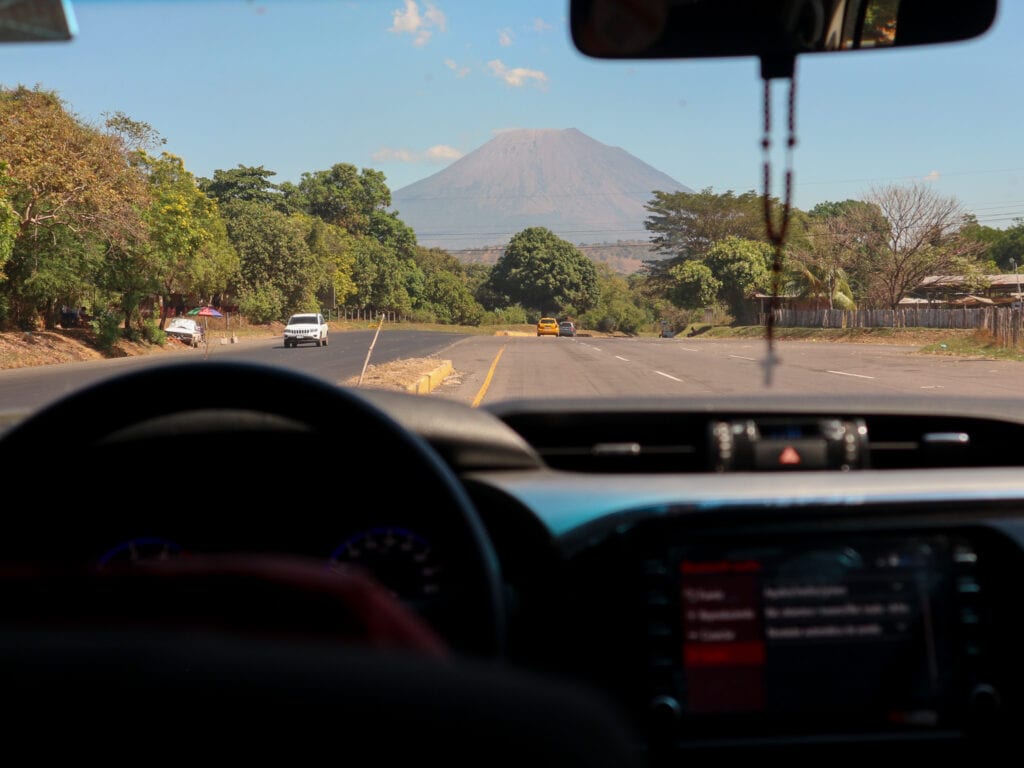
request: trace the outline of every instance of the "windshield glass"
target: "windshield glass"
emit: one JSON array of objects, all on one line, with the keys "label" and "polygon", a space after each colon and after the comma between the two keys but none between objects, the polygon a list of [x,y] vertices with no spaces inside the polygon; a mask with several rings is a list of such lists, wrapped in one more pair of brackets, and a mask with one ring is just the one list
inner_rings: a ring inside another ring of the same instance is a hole
[{"label": "windshield glass", "polygon": [[[890,392],[1019,398],[1020,268],[1024,255],[1024,167],[1021,163],[1018,40],[1024,8],[1004,2],[991,33],[956,45],[804,56],[797,62],[792,114],[785,80],[771,82],[768,152],[760,65],[754,58],[670,61],[602,61],[584,57],[571,44],[568,0],[534,0],[500,5],[460,0],[141,2],[76,1],[72,40],[0,45],[0,329],[12,350],[3,368],[20,367],[15,348],[27,331],[86,339],[98,356],[125,356],[156,345],[171,316],[194,313],[212,341],[208,356],[241,356],[302,368],[337,383],[362,382],[368,367],[397,361],[450,362],[456,376],[437,391],[482,406],[518,398],[844,393],[883,399]],[[315,315],[290,313],[310,306],[322,311],[333,333],[317,370],[306,355],[275,356],[284,322],[317,323]],[[787,167],[793,169],[792,205],[783,249],[776,255],[766,233],[764,192],[775,222],[781,221]],[[41,404],[0,386],[0,410],[31,409]],[[558,332],[537,325],[572,317],[575,343],[548,343]],[[793,117],[794,144],[786,153],[788,118]],[[990,359],[988,366],[953,365],[965,359]],[[770,317],[775,348],[770,355],[765,335]]]}]

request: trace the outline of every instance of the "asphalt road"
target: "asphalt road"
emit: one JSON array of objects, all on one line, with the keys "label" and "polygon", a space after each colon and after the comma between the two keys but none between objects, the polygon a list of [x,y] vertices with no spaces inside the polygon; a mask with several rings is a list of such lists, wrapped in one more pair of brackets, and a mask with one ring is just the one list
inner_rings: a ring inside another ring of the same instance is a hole
[{"label": "asphalt road", "polygon": [[[196,385],[203,386],[201,363],[207,360],[235,360],[282,366],[338,384],[362,371],[375,331],[351,331],[342,333],[331,333],[328,347],[303,346],[285,349],[281,339],[241,339],[240,343],[224,345],[213,343],[207,348],[191,349],[183,348],[159,354],[99,361],[80,362],[0,371],[0,413],[24,414],[62,397],[80,388],[128,371],[151,366],[193,364],[197,366]],[[382,330],[374,345],[369,363],[378,364],[404,358],[430,357],[462,336],[448,333],[393,330]]]},{"label": "asphalt road", "polygon": [[916,347],[850,343],[778,342],[775,349],[779,363],[773,367],[770,387],[765,383],[766,344],[760,341],[616,338],[589,338],[580,336],[574,339],[547,337],[468,337],[444,351],[452,360],[457,375],[433,394],[479,405],[519,398],[656,396],[790,394],[848,394],[859,397],[880,397],[895,393],[929,396],[972,396],[1018,398],[1024,395],[1024,363],[919,354]]},{"label": "asphalt road", "polygon": [[[771,386],[765,386],[765,343],[745,340],[464,336],[448,333],[387,330],[380,333],[369,361],[377,364],[397,359],[435,356],[451,360],[456,373],[430,395],[478,405],[525,398],[721,395],[792,394],[847,394],[858,397],[881,397],[893,393],[917,393],[922,397],[975,396],[1017,399],[1024,393],[1024,363],[918,354],[915,347],[849,343],[779,342],[776,347],[779,363],[773,368]],[[284,348],[280,339],[250,340],[239,343],[151,356],[0,371],[0,411],[27,412],[90,383],[140,366],[196,364],[196,384],[202,386],[202,363],[206,360],[240,360],[285,366],[336,384],[360,373],[366,360],[374,331],[332,333],[329,347]]]}]

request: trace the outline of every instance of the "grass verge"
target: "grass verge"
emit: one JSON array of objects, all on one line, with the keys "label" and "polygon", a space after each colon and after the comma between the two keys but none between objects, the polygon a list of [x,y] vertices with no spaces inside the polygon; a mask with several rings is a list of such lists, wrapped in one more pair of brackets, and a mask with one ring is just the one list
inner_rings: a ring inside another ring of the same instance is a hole
[{"label": "grass verge", "polygon": [[919,351],[929,354],[960,356],[1019,361],[1024,361],[1024,351],[1000,345],[994,337],[987,331],[977,331],[968,336],[957,337],[926,345]]},{"label": "grass verge", "polygon": [[[775,327],[773,333],[777,340],[866,343],[880,343],[912,346],[938,344],[969,338],[975,335],[975,330],[919,328],[805,328]],[[762,326],[714,327],[703,325],[697,325],[679,335],[684,337],[688,335],[710,338],[730,338],[763,339],[766,335],[766,328]]]}]

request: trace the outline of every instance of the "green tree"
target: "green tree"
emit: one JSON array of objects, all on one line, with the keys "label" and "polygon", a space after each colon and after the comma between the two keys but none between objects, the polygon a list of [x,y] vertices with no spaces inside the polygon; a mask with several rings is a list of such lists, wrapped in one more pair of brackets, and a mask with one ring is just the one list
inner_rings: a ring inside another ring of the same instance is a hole
[{"label": "green tree", "polygon": [[104,113],[105,118],[105,125],[108,132],[119,137],[126,148],[132,151],[148,151],[165,144],[166,140],[149,123],[132,119],[122,111],[117,111],[113,113]]},{"label": "green tree", "polygon": [[115,135],[102,133],[80,122],[55,93],[18,87],[12,90],[0,90],[0,125],[4,126],[3,140],[0,144],[0,161],[4,162],[14,183],[9,201],[18,215],[20,236],[56,225],[70,225],[78,229],[89,229],[108,239],[138,235],[143,229],[136,207],[148,197],[144,178],[128,163],[124,143]]},{"label": "green tree", "polygon": [[468,286],[473,294],[475,295],[479,287],[486,283],[489,278],[492,267],[490,264],[478,263],[460,263],[461,269],[463,270]]},{"label": "green tree", "polygon": [[8,278],[2,289],[11,320],[30,327],[41,317],[50,326],[58,321],[61,302],[75,300],[91,289],[101,250],[121,251],[146,238],[146,229],[140,213],[149,205],[149,190],[141,173],[129,163],[127,145],[117,133],[105,133],[78,121],[55,93],[22,87],[0,90],[0,124],[3,128],[0,157],[9,177],[4,194],[7,211],[13,211],[18,227],[4,270]]},{"label": "green tree", "polygon": [[240,260],[239,283],[236,287],[240,296],[273,296],[281,308],[281,317],[294,312],[317,306],[317,292],[330,282],[320,263],[310,249],[308,240],[314,223],[304,214],[287,214],[263,204],[238,200],[230,203],[224,209],[228,233]]},{"label": "green tree", "polygon": [[200,187],[205,194],[213,198],[221,205],[236,201],[252,202],[275,206],[282,205],[282,196],[277,185],[269,181],[276,173],[261,166],[246,166],[239,164],[235,169],[216,169],[210,179],[203,178],[198,181]]},{"label": "green tree", "polygon": [[240,268],[238,258],[227,234],[227,229],[215,202],[200,190],[193,175],[186,169],[181,158],[165,152],[157,158],[140,151],[136,156],[136,162],[145,170],[152,192],[152,202],[144,216],[148,229],[149,262],[159,286],[163,307],[175,293],[195,297],[203,301],[225,290]]},{"label": "green tree", "polygon": [[[0,283],[5,282],[4,265],[13,253],[15,238],[18,233],[18,218],[10,201],[9,195],[13,187],[13,180],[6,174],[6,164],[0,162]],[[0,312],[0,322],[3,318]]]},{"label": "green tree", "polygon": [[355,236],[352,241],[354,257],[353,278],[356,288],[354,300],[360,306],[382,311],[393,311],[405,314],[413,310],[413,303],[406,286],[411,280],[412,265],[400,259],[397,254],[372,236]]},{"label": "green tree", "polygon": [[870,302],[870,286],[874,279],[871,254],[883,246],[889,226],[881,210],[876,204],[859,200],[848,199],[841,201],[826,201],[818,204],[809,211],[803,227],[790,238],[787,263],[786,292],[816,301],[828,307],[854,308],[859,298]]},{"label": "green tree", "polygon": [[859,224],[853,216],[848,215],[851,205],[860,205],[858,201],[829,202],[817,204],[809,213],[802,232],[789,241],[783,293],[796,295],[829,309],[834,307],[851,308],[854,303],[847,276],[849,270],[856,266],[856,261],[861,252]]},{"label": "green tree", "polygon": [[367,234],[376,239],[397,255],[401,259],[415,259],[417,246],[416,236],[414,230],[402,221],[395,213],[380,211],[373,211],[368,215]]},{"label": "green tree", "polygon": [[421,306],[429,310],[434,316],[437,322],[448,324],[479,325],[484,313],[483,308],[473,297],[464,281],[455,273],[441,270],[427,276]]},{"label": "green tree", "polygon": [[414,257],[417,263],[427,276],[439,272],[449,272],[466,279],[468,271],[461,261],[446,250],[439,248],[430,248],[417,246]]},{"label": "green tree", "polygon": [[633,291],[626,277],[616,274],[607,264],[600,264],[596,266],[599,295],[594,306],[577,317],[577,328],[591,328],[605,332],[619,332],[634,334],[652,321],[652,315],[643,305],[642,301]]},{"label": "green tree", "polygon": [[318,265],[318,271],[325,279],[318,289],[321,305],[333,308],[344,303],[357,292],[353,276],[355,257],[353,251],[353,237],[343,229],[314,218],[310,218],[311,228],[307,240],[310,250]]},{"label": "green tree", "polygon": [[382,172],[366,168],[359,170],[351,164],[339,163],[326,170],[303,174],[298,184],[285,183],[278,186],[289,209],[302,211],[350,234],[351,276],[355,289],[346,293],[359,305],[381,310],[408,313],[421,298],[425,287],[425,276],[415,262],[416,238],[413,230],[387,209],[391,203],[391,195]]},{"label": "green tree", "polygon": [[544,227],[532,227],[518,233],[512,237],[503,254],[491,270],[487,288],[493,296],[500,297],[500,307],[518,303],[541,313],[557,313],[570,306],[581,312],[588,310],[598,299],[597,273],[593,262],[574,246]]},{"label": "green tree", "polygon": [[844,272],[824,269],[815,264],[802,262],[796,258],[787,263],[782,283],[782,294],[790,296],[795,296],[822,308],[856,309],[856,303],[852,290]]},{"label": "green tree", "polygon": [[239,310],[251,321],[257,323],[264,323],[282,319],[289,314],[285,306],[285,297],[278,287],[264,283],[245,283],[238,290],[238,296]]},{"label": "green tree", "polygon": [[715,303],[723,282],[716,278],[709,267],[701,261],[688,260],[677,264],[669,269],[668,277],[672,282],[667,295],[674,305],[682,308],[693,309],[708,306]]},{"label": "green tree", "polygon": [[1016,218],[1012,225],[1003,230],[999,230],[988,227],[983,227],[974,222],[974,227],[968,222],[965,234],[984,243],[986,247],[985,256],[995,263],[998,270],[1002,272],[1012,272],[1011,259],[1015,260],[1019,270],[1024,268],[1024,219]]},{"label": "green tree", "polygon": [[145,297],[157,295],[161,288],[158,278],[159,268],[155,255],[145,239],[125,240],[107,244],[101,261],[96,270],[96,285],[105,292],[116,299],[99,314],[106,316],[102,323],[109,330],[110,324],[108,315],[115,315],[114,307],[119,307],[125,335],[135,339],[142,330],[141,304]]},{"label": "green tree", "polygon": [[349,163],[337,163],[328,170],[303,173],[298,185],[284,184],[281,188],[289,205],[343,228],[354,234],[361,235],[370,233],[371,214],[383,212],[391,205],[391,195],[383,173],[374,169],[363,168],[361,171]]},{"label": "green tree", "polygon": [[430,313],[437,322],[454,324],[475,325],[480,323],[484,314],[483,307],[475,299],[464,268],[460,261],[442,249],[417,247],[414,258],[425,279],[422,294],[415,303],[417,307]]},{"label": "green tree", "polygon": [[654,249],[668,257],[667,261],[648,261],[645,268],[656,278],[665,277],[669,269],[682,261],[701,258],[713,244],[729,236],[752,240],[765,240],[764,204],[763,196],[753,191],[736,194],[730,190],[724,193],[715,193],[710,187],[697,192],[672,192],[654,191],[654,197],[644,206],[649,214],[644,227],[653,234],[651,242]]},{"label": "green tree", "polygon": [[718,300],[725,305],[736,320],[743,323],[750,322],[754,315],[753,305],[747,300],[754,290],[767,290],[769,286],[772,254],[770,246],[763,242],[729,236],[713,244],[705,255],[704,262],[721,285],[718,292]]}]

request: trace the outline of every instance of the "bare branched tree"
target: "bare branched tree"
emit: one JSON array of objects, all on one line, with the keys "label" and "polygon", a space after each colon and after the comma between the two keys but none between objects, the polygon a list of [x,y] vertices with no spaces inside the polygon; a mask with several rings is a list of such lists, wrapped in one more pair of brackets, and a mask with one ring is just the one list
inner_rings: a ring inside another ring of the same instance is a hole
[{"label": "bare branched tree", "polygon": [[[966,214],[957,198],[939,195],[931,186],[919,183],[908,186],[889,186],[871,189],[864,201],[878,208],[888,225],[888,231],[881,234],[864,252],[865,263],[858,270],[868,278],[867,288],[880,302],[894,308],[928,276],[965,274],[981,251],[980,243],[960,235]],[[866,222],[861,231],[871,232]]]}]

